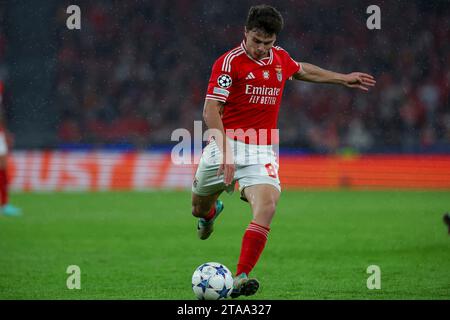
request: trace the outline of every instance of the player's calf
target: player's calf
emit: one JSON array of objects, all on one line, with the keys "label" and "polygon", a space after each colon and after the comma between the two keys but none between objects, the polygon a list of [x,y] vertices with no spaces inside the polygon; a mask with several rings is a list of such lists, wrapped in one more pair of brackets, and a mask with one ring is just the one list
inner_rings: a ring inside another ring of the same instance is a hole
[{"label": "player's calf", "polygon": [[212,207],[216,202],[218,198],[219,194],[215,194],[207,196],[200,196],[194,193],[192,195],[192,215],[195,217],[200,218],[204,218],[209,214]]},{"label": "player's calf", "polygon": [[218,200],[217,200],[213,207],[211,209],[209,213],[206,217],[198,219],[197,230],[198,235],[201,240],[206,240],[210,236],[214,229],[214,222],[223,210],[224,208],[222,201]]}]

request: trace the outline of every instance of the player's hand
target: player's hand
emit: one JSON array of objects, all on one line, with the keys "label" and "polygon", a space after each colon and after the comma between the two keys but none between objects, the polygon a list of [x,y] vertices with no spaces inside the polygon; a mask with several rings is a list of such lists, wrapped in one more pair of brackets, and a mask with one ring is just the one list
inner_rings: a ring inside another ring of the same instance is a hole
[{"label": "player's hand", "polygon": [[376,81],[373,76],[369,75],[369,74],[357,72],[353,72],[344,76],[344,84],[346,87],[353,88],[357,88],[364,91],[369,91],[369,87],[373,87],[376,83]]},{"label": "player's hand", "polygon": [[223,172],[224,176],[224,182],[226,186],[230,185],[232,182],[234,178],[235,169],[235,165],[233,164],[221,164],[218,170],[217,175],[218,176],[220,176]]},{"label": "player's hand", "polygon": [[224,182],[226,186],[230,185],[232,182],[234,178],[235,168],[234,162],[234,158],[230,155],[229,156],[225,156],[226,161],[220,165],[220,166],[217,172],[217,176],[220,176],[222,173],[224,176]]}]

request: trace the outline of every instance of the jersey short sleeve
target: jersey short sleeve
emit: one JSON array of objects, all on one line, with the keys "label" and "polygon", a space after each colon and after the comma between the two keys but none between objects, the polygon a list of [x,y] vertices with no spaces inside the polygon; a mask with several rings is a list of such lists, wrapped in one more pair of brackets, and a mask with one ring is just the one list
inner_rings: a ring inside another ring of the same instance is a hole
[{"label": "jersey short sleeve", "polygon": [[289,54],[289,53],[280,47],[276,47],[281,53],[283,57],[283,61],[284,67],[286,71],[286,75],[289,80],[291,80],[293,75],[298,72],[300,71],[301,72],[302,71],[302,67],[300,63],[296,62]]},{"label": "jersey short sleeve", "polygon": [[209,81],[207,90],[206,99],[210,99],[219,101],[225,103],[230,95],[230,91],[233,85],[233,72],[231,71],[231,67],[224,58],[223,56],[214,63]]}]

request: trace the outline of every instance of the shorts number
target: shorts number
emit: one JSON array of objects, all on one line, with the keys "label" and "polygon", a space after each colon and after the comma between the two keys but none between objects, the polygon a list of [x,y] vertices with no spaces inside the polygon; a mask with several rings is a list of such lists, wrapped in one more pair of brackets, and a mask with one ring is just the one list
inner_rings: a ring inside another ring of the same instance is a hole
[{"label": "shorts number", "polygon": [[267,171],[269,176],[273,178],[277,178],[277,174],[271,163],[269,163],[265,165],[265,167]]}]

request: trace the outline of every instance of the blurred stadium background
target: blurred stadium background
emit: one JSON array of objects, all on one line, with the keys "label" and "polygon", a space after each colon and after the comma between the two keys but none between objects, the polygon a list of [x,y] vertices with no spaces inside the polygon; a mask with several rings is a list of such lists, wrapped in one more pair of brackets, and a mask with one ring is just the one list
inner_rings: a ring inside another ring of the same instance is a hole
[{"label": "blurred stadium background", "polygon": [[[188,290],[178,283],[173,291],[158,286],[150,291],[137,280],[146,282],[145,255],[149,246],[133,243],[133,237],[142,242],[164,238],[171,211],[178,218],[175,228],[181,242],[186,236],[193,256],[179,262],[187,276],[221,244],[213,241],[201,252],[196,246],[189,192],[195,165],[173,165],[169,153],[176,142],[169,140],[174,129],[183,128],[193,131],[194,121],[202,120],[202,108],[211,66],[216,58],[240,42],[248,9],[256,1],[105,1],[17,1],[0,2],[0,79],[3,85],[3,113],[14,144],[9,161],[9,174],[15,202],[24,208],[24,216],[16,221],[0,219],[0,231],[1,269],[10,271],[0,277],[0,298],[74,297],[64,289],[65,266],[71,263],[62,246],[76,253],[79,260],[93,264],[90,275],[103,276],[94,266],[108,264],[103,260],[95,261],[102,250],[122,250],[136,254],[144,266],[136,260],[130,266],[138,276],[123,277],[134,291],[130,294],[126,285],[115,290],[108,286],[108,277],[101,281],[110,291],[95,290],[76,298],[193,298]],[[415,258],[407,261],[420,268],[423,281],[420,293],[411,289],[406,281],[415,274],[404,273],[403,289],[376,296],[345,286],[346,268],[354,269],[353,261],[342,262],[341,278],[329,289],[324,282],[302,284],[302,293],[281,286],[262,292],[262,298],[418,298],[448,298],[450,291],[449,247],[441,217],[450,206],[450,6],[449,1],[294,1],[265,1],[274,4],[284,16],[285,27],[277,41],[298,61],[305,61],[339,72],[363,71],[375,75],[377,86],[367,94],[339,87],[295,82],[287,84],[280,113],[281,142],[280,177],[284,188],[288,191],[279,211],[293,212],[285,218],[293,224],[303,224],[331,236],[315,243],[318,252],[323,244],[337,252],[326,259],[335,260],[351,251],[361,255],[361,264],[372,262],[391,249],[402,255],[404,247],[417,249]],[[234,234],[231,254],[216,257],[232,266],[236,257],[244,220],[236,214],[222,227]],[[59,285],[50,275],[34,278],[36,285],[31,291],[22,275],[31,273],[30,264],[36,266],[37,259],[58,276]],[[75,3],[81,7],[81,30],[68,30],[66,7]],[[366,7],[375,3],[381,7],[381,30],[368,30]],[[261,268],[269,275],[278,276],[268,259],[289,240],[287,233],[277,239]],[[153,270],[160,270],[164,254],[183,255],[167,247],[176,242],[170,241],[154,252],[161,260],[154,261]],[[365,244],[370,248],[382,234],[386,242],[365,255],[360,253]],[[391,265],[397,274],[403,272],[400,257],[390,251],[395,258]],[[381,233],[386,224],[412,234],[406,238],[388,228]],[[236,211],[249,210],[236,200],[227,200]],[[312,231],[302,230],[302,242],[318,235]],[[336,212],[336,217],[326,214],[325,202]],[[285,223],[281,214],[275,225],[281,231]],[[159,230],[151,236],[139,224]],[[338,232],[331,229],[321,228],[325,221],[331,222]],[[348,218],[347,223],[360,223],[361,230],[342,223]],[[296,209],[307,215],[298,222]],[[71,236],[84,239],[82,244],[69,240]],[[118,255],[112,263],[129,259]],[[295,264],[282,270],[287,273],[295,268]],[[171,279],[159,271],[163,282]],[[42,246],[34,242],[40,237],[44,241]],[[360,281],[364,288],[365,268]],[[356,239],[365,239],[355,248]],[[229,239],[217,233],[217,239]],[[345,241],[338,234],[347,234]]]},{"label": "blurred stadium background", "polygon": [[[186,128],[192,131],[194,120],[199,122],[211,65],[218,56],[241,41],[243,24],[251,1],[218,2],[213,5],[205,1],[172,1],[157,3],[150,1],[79,1],[82,11],[82,30],[68,30],[66,24],[68,2],[51,1],[31,6],[28,1],[3,2],[0,61],[8,126],[15,137],[15,151],[12,158],[12,188],[17,190],[62,189],[120,188],[189,187],[193,168],[176,168],[168,164],[167,152],[174,143],[169,139],[174,128]],[[287,85],[279,120],[284,154],[297,155],[306,160],[281,167],[281,175],[286,187],[354,185],[358,186],[450,188],[450,165],[447,156],[450,152],[450,90],[449,10],[447,1],[422,1],[386,3],[382,15],[382,30],[369,31],[366,26],[368,2],[349,1],[344,4],[323,1],[280,1],[276,4],[285,16],[286,26],[278,41],[295,58],[341,72],[360,70],[373,74],[378,80],[377,87],[368,94],[331,86],[300,83]],[[157,170],[147,181],[132,181],[142,166]],[[61,177],[74,166],[85,171],[84,177]],[[92,153],[107,150],[140,152],[132,155],[115,155]],[[99,181],[97,167],[108,167],[112,174]],[[58,151],[89,150],[88,154],[59,154]],[[363,155],[358,159],[342,161],[342,156]],[[28,150],[52,151],[48,153],[29,153]],[[97,158],[108,159],[107,163],[97,162]]]}]

